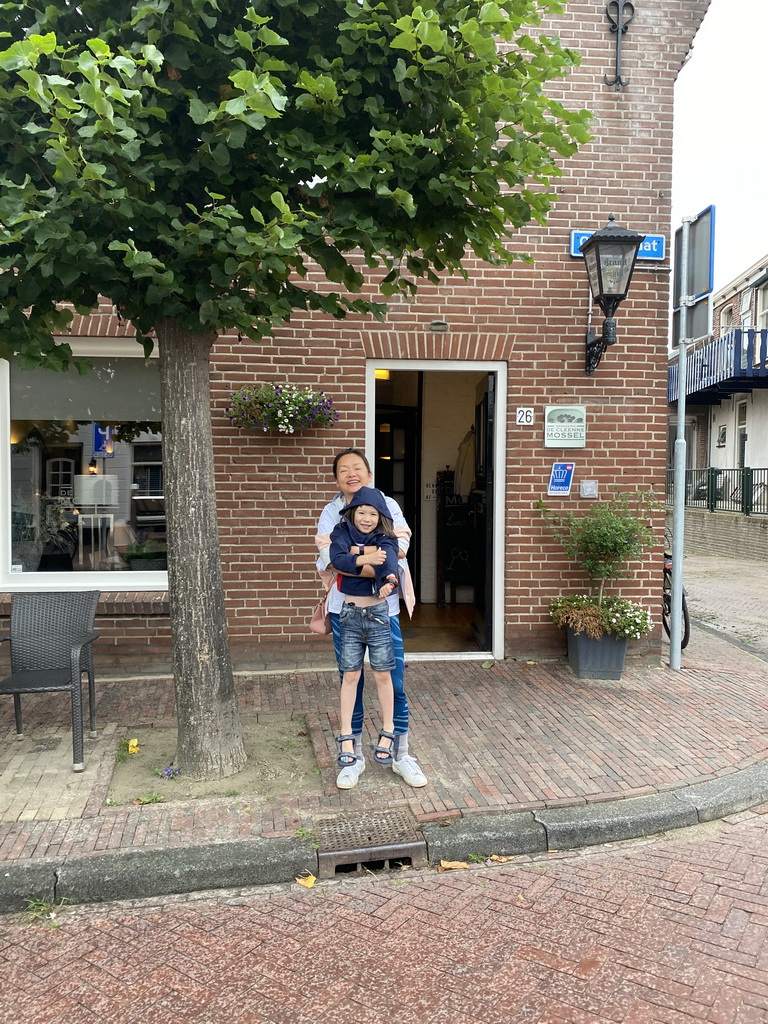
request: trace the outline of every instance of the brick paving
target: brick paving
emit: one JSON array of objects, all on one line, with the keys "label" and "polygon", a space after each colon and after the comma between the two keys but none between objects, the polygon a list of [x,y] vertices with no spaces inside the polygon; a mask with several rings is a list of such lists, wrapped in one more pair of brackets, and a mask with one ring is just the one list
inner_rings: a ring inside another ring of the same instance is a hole
[{"label": "brick paving", "polygon": [[688,596],[688,605],[692,617],[703,625],[743,644],[746,649],[768,659],[768,562],[747,562],[715,556],[687,555],[684,561],[684,578]]},{"label": "brick paving", "polygon": [[[338,731],[336,675],[327,671],[257,675],[237,679],[241,710],[248,715],[294,714],[306,720],[321,771],[316,792],[270,800],[256,795],[155,805],[106,807],[105,799],[118,742],[133,726],[172,722],[174,703],[170,679],[97,681],[99,739],[86,741],[86,772],[72,773],[67,697],[48,694],[25,699],[25,741],[15,741],[11,700],[0,702],[0,865],[82,855],[105,850],[194,846],[258,836],[287,836],[300,827],[311,829],[318,816],[405,806],[421,819],[594,803],[659,792],[730,775],[768,758],[768,693],[765,661],[715,634],[695,627],[679,673],[662,667],[630,666],[619,681],[579,681],[561,661],[533,664],[508,660],[485,670],[479,662],[419,662],[409,665],[407,686],[412,707],[412,745],[431,781],[424,790],[411,790],[389,770],[370,765],[356,790],[336,791],[333,735]],[[743,573],[741,587],[753,604],[765,600],[765,577]],[[693,602],[706,590],[706,575],[685,578]],[[709,576],[709,603],[719,607],[723,584]]]},{"label": "brick paving", "polygon": [[731,1024],[764,1024],[768,1015],[768,806],[653,840],[637,840],[574,854],[520,857],[510,864],[441,872],[426,870],[319,883],[311,890],[286,885],[59,910],[56,930],[17,914],[0,919],[0,1019],[5,1024],[375,1024]]}]

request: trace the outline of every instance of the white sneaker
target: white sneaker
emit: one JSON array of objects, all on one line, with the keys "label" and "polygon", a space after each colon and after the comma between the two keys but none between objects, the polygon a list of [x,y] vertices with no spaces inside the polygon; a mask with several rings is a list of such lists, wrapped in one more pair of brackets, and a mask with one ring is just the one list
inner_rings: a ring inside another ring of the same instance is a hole
[{"label": "white sneaker", "polygon": [[392,764],[392,768],[395,773],[402,777],[405,782],[411,786],[416,788],[426,786],[428,781],[415,759],[415,758],[409,755],[405,755],[398,760],[393,760]]},{"label": "white sneaker", "polygon": [[365,769],[366,763],[364,758],[358,758],[353,764],[347,765],[341,769],[337,776],[336,782],[337,788],[347,790],[354,788],[358,783],[359,777]]}]

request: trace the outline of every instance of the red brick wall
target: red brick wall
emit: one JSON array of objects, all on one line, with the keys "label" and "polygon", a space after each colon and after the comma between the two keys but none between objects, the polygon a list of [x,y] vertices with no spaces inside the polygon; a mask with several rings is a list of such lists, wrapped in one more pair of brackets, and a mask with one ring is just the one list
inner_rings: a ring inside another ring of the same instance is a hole
[{"label": "red brick wall", "polygon": [[[507,437],[505,652],[509,658],[563,653],[563,641],[546,616],[546,602],[566,584],[577,592],[584,582],[562,559],[558,545],[544,535],[535,501],[544,496],[551,463],[560,457],[575,458],[582,477],[597,479],[603,496],[613,484],[621,489],[650,488],[663,496],[667,437],[666,377],[670,263],[638,265],[628,298],[618,311],[618,340],[591,379],[582,372],[589,292],[582,260],[568,256],[570,230],[603,227],[612,212],[623,227],[670,237],[673,83],[709,0],[643,0],[623,40],[623,74],[630,84],[618,92],[602,82],[615,73],[615,34],[610,33],[603,3],[571,2],[565,14],[543,26],[582,53],[583,63],[568,79],[549,88],[572,107],[587,106],[593,113],[593,140],[565,165],[548,226],[519,232],[514,246],[535,256],[535,263],[495,268],[470,259],[468,282],[456,277],[421,289],[417,300],[393,302],[384,325],[353,316],[341,323],[320,315],[298,316],[263,344],[222,336],[213,349],[212,392],[222,548],[230,630],[236,663],[247,667],[290,662],[330,663],[329,644],[307,632],[306,624],[317,596],[313,536],[317,514],[333,492],[329,463],[338,448],[365,443],[365,358],[480,359],[507,360],[509,373]],[[232,429],[224,412],[230,390],[250,381],[286,379],[327,391],[340,412],[340,422],[332,429],[279,438]],[[99,647],[106,657],[155,664],[167,648],[168,624],[164,616],[110,614],[100,624],[106,639]],[[567,451],[543,448],[543,406],[560,402],[587,406],[587,448]],[[655,608],[659,605],[661,541],[639,574],[621,590]],[[77,332],[94,335],[122,333],[125,327],[102,316],[77,321]],[[517,405],[536,407],[535,428],[518,428],[513,417]],[[589,501],[550,499],[554,508],[588,509]],[[449,322],[449,334],[430,333],[428,323],[438,318]],[[659,628],[639,650],[659,651]],[[599,331],[603,316],[595,309],[592,326]],[[658,536],[663,536],[663,515],[658,514]]]}]

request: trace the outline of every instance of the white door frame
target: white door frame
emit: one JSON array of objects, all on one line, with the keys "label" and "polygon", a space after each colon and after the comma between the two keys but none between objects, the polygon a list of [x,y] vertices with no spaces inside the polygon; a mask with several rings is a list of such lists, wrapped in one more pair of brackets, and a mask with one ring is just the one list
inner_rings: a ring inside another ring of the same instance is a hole
[{"label": "white door frame", "polygon": [[[477,360],[366,359],[366,451],[373,453],[375,449],[375,422],[376,392],[375,369],[406,370],[410,371],[493,372],[497,373],[497,389],[494,431],[494,481],[492,498],[493,538],[492,648],[491,653],[494,659],[501,660],[504,656],[504,641],[505,535],[504,531],[505,517],[507,388],[507,363],[503,361]],[[487,652],[479,652],[408,654],[408,661],[445,660],[482,660],[488,657]]]}]

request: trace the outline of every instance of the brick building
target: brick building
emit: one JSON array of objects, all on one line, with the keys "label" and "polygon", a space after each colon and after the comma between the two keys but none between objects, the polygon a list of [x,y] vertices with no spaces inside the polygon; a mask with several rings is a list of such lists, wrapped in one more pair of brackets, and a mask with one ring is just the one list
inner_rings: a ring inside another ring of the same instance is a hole
[{"label": "brick building", "polygon": [[[618,339],[591,378],[584,375],[585,332],[590,324],[599,333],[602,315],[592,304],[582,258],[571,255],[571,231],[596,231],[612,212],[622,227],[669,239],[674,84],[709,0],[643,0],[622,38],[622,89],[605,84],[616,75],[616,38],[602,4],[575,2],[543,27],[583,54],[582,64],[565,81],[549,86],[569,106],[591,109],[593,140],[565,165],[548,225],[519,232],[514,246],[535,258],[503,269],[470,261],[468,276],[421,288],[416,299],[393,301],[384,323],[352,317],[341,323],[317,314],[296,317],[262,344],[223,335],[213,349],[212,393],[220,533],[233,655],[237,667],[330,664],[331,648],[305,628],[318,592],[313,539],[318,512],[333,493],[331,458],[342,446],[361,446],[371,457],[378,486],[399,499],[415,533],[410,555],[420,605],[413,626],[402,620],[408,656],[527,658],[564,654],[564,641],[548,619],[546,604],[557,592],[582,590],[586,582],[562,560],[558,545],[544,535],[536,501],[545,496],[553,461],[575,460],[574,489],[569,497],[548,499],[554,509],[588,509],[590,499],[580,497],[580,482],[596,481],[599,495],[642,487],[663,493],[667,434],[666,384],[669,259],[640,260],[618,318]],[[0,421],[0,473],[11,484],[0,509],[3,554],[0,583],[5,599],[16,589],[101,588],[98,655],[103,671],[167,668],[170,645],[163,571],[132,572],[123,557],[139,529],[162,540],[162,433],[156,379],[126,327],[106,308],[75,320],[71,343],[76,352],[106,360],[95,379],[25,372],[0,364],[0,393],[10,396],[10,416]],[[225,413],[230,392],[245,383],[284,380],[326,391],[341,415],[336,427],[286,437],[243,431],[231,425]],[[21,553],[41,507],[30,505],[35,490],[90,510],[77,524],[78,542],[69,567]],[[545,446],[545,410],[558,405],[585,409],[586,445],[578,449]],[[659,548],[622,592],[655,608],[660,600]],[[474,474],[456,500],[442,472],[454,469],[463,442],[475,445]],[[109,437],[97,433],[99,419],[136,423],[138,432]],[[72,426],[59,438],[34,433],[46,417]],[[659,654],[659,629],[633,653]]]}]

